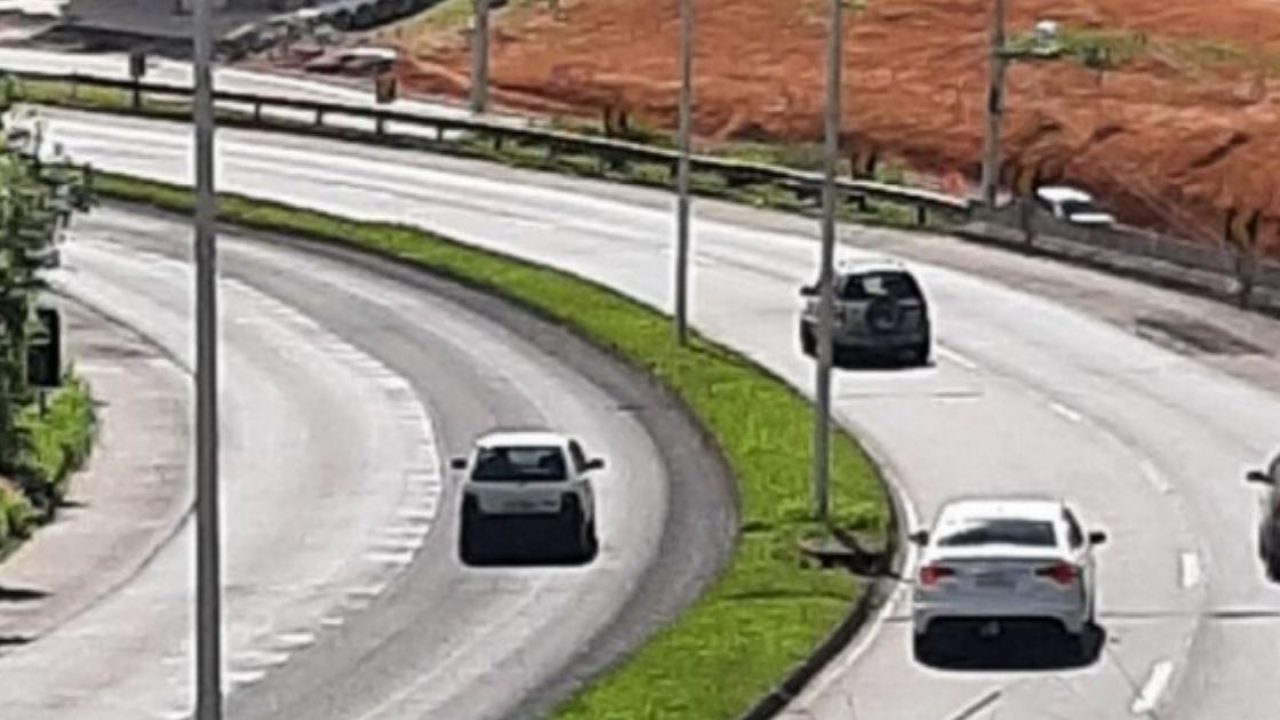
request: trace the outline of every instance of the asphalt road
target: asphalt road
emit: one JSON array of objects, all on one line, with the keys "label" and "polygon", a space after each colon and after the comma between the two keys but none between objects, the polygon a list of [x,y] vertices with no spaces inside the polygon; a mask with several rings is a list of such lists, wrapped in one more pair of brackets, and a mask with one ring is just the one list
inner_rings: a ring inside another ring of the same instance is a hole
[{"label": "asphalt road", "polygon": [[[705,452],[679,412],[617,362],[585,349],[566,359],[544,349],[574,350],[564,336],[460,289],[305,252],[293,246],[227,237],[223,243],[223,471],[227,676],[235,717],[379,718],[388,717],[501,717],[517,705],[552,702],[677,612],[713,574],[731,547],[733,490],[714,454]],[[130,582],[37,640],[0,657],[0,704],[7,719],[183,717],[190,707],[192,526],[187,521]],[[497,426],[550,425],[573,431],[612,464],[599,486],[601,557],[588,567],[469,570],[455,560],[456,485],[439,469],[450,453],[465,453],[473,436]],[[53,282],[66,293],[136,328],[185,363],[189,362],[191,277],[186,248],[189,229],[172,221],[103,209],[80,221]],[[672,562],[654,563],[673,554],[667,534],[689,543]],[[669,477],[710,478],[696,487],[670,487]]]},{"label": "asphalt road", "polygon": [[[1280,654],[1277,591],[1263,581],[1253,548],[1256,496],[1241,480],[1242,471],[1268,456],[1277,444],[1280,398],[1250,376],[1275,367],[1274,345],[1257,345],[1246,360],[1232,362],[1159,338],[1142,337],[1131,323],[1141,311],[1179,312],[1184,325],[1222,320],[1226,333],[1250,324],[1219,308],[1083,271],[998,254],[943,238],[850,229],[839,255],[851,257],[884,247],[910,258],[936,308],[938,363],[927,370],[842,372],[835,384],[835,413],[883,458],[906,502],[913,527],[953,495],[1015,490],[1052,492],[1077,504],[1089,525],[1109,530],[1112,542],[1100,553],[1100,619],[1106,634],[1095,661],[1082,668],[1056,667],[1042,642],[1006,647],[975,667],[942,670],[918,666],[909,658],[909,628],[900,595],[871,633],[843,656],[792,708],[796,717],[939,718],[1112,718],[1151,714],[1179,718],[1271,718],[1280,700],[1280,686],[1272,682]],[[663,194],[409,153],[309,139],[227,130],[220,134],[223,188],[365,218],[412,222],[481,245],[589,276],[659,308],[669,307],[671,201]],[[811,366],[796,350],[797,287],[815,275],[814,223],[700,202],[695,233],[693,319],[699,330],[750,355],[804,391],[811,387]],[[105,168],[185,183],[190,132],[180,125],[51,113],[53,130],[73,154]]]}]

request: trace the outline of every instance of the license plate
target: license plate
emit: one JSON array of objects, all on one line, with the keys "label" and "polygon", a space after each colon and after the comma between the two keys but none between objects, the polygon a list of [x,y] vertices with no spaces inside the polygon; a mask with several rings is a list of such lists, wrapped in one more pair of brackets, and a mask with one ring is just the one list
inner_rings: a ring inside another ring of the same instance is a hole
[{"label": "license plate", "polygon": [[505,504],[505,509],[512,511],[529,511],[536,510],[538,506],[537,502],[526,500],[519,500],[515,501],[510,501]]},{"label": "license plate", "polygon": [[977,576],[975,580],[976,587],[987,589],[1008,589],[1012,588],[1014,584],[1012,578],[1004,573],[984,573]]}]

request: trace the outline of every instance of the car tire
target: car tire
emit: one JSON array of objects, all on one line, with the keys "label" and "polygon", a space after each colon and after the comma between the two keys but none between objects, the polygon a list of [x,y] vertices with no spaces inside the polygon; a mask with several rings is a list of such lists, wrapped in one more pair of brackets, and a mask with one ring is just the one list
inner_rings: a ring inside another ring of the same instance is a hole
[{"label": "car tire", "polygon": [[1272,554],[1268,556],[1264,559],[1264,563],[1268,580],[1272,582],[1280,582],[1280,556]]},{"label": "car tire", "polygon": [[586,552],[587,525],[581,505],[577,497],[572,495],[565,499],[565,506],[562,510],[560,520],[559,544],[560,550],[557,554],[564,560],[570,562],[578,562]]},{"label": "car tire", "polygon": [[1067,650],[1072,661],[1083,662],[1088,659],[1090,648],[1090,634],[1091,624],[1086,624],[1079,633],[1066,632]]},{"label": "car tire", "polygon": [[477,565],[483,562],[480,538],[483,528],[483,523],[479,513],[470,503],[464,503],[459,530],[459,555],[463,563],[469,565]]},{"label": "car tire", "polygon": [[817,340],[814,331],[808,325],[801,325],[800,332],[800,345],[803,354],[809,357],[816,357],[817,353]]},{"label": "car tire", "polygon": [[583,554],[585,562],[589,562],[594,560],[598,554],[599,550],[599,541],[594,516],[587,526],[587,535]]},{"label": "car tire", "polygon": [[913,656],[918,663],[929,665],[936,663],[937,659],[936,644],[932,635],[927,632],[923,633],[913,633]]}]

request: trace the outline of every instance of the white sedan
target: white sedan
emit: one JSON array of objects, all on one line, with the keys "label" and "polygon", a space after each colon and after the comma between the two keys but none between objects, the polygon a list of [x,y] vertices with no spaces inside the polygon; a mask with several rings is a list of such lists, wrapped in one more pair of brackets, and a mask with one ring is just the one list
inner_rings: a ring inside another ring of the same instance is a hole
[{"label": "white sedan", "polygon": [[493,432],[477,439],[470,458],[454,458],[452,469],[468,471],[463,485],[461,520],[459,534],[461,559],[468,564],[486,564],[497,554],[525,554],[551,549],[557,557],[572,562],[591,562],[597,553],[596,513],[592,476],[605,467],[602,458],[588,458],[578,440],[552,431]]},{"label": "white sedan", "polygon": [[913,594],[913,620],[916,656],[928,656],[934,634],[945,627],[975,625],[983,635],[998,634],[1006,623],[1047,623],[1066,633],[1078,654],[1084,655],[1095,616],[1096,600],[1094,548],[1107,540],[1104,532],[1086,532],[1071,509],[1059,500],[1021,497],[997,497],[951,501],[940,510],[933,531],[912,534],[912,540],[923,547]]}]

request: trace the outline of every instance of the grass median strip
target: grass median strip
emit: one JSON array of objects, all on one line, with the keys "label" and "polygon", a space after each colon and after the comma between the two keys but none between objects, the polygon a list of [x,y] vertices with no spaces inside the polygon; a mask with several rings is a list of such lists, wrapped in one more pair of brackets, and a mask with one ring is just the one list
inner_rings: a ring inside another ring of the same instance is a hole
[{"label": "grass median strip", "polygon": [[[738,480],[741,505],[739,544],[729,566],[700,600],[618,667],[591,684],[552,715],[560,720],[731,720],[772,689],[835,628],[864,588],[848,573],[801,569],[796,543],[822,530],[808,519],[811,409],[803,398],[775,377],[733,352],[696,336],[688,348],[676,344],[667,317],[588,280],[472,247],[405,225],[364,222],[234,195],[219,198],[219,217],[227,223],[358,247],[412,261],[427,269],[492,291],[537,310],[649,370],[676,392],[716,438]],[[839,434],[834,440],[833,517],[843,527],[880,542],[888,531],[891,516],[883,486],[867,457],[847,435]],[[100,195],[172,211],[189,212],[193,194],[177,186],[107,174],[97,177],[94,188]]]}]

